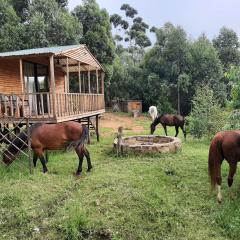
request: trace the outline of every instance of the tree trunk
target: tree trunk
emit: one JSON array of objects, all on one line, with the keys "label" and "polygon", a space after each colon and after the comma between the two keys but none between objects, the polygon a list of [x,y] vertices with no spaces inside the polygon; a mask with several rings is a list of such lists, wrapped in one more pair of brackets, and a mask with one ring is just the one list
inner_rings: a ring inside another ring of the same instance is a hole
[{"label": "tree trunk", "polygon": [[180,90],[178,85],[177,89],[178,101],[178,114],[180,114],[181,116],[180,105]]}]

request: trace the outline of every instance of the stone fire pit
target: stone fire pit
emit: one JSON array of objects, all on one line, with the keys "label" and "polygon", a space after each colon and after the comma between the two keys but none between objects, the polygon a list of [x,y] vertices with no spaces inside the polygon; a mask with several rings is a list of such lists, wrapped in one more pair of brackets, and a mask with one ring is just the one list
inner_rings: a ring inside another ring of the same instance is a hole
[{"label": "stone fire pit", "polygon": [[[137,152],[144,153],[174,153],[181,149],[181,141],[179,138],[167,136],[146,135],[142,135],[140,136],[135,136],[127,137],[123,138],[123,147],[124,151],[132,150]],[[118,145],[117,144],[117,139],[115,139],[114,142],[114,146]]]}]

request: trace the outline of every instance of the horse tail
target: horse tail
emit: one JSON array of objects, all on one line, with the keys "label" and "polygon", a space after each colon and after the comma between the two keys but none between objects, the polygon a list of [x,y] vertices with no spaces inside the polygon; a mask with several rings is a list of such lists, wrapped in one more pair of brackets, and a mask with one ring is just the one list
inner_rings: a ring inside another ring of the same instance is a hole
[{"label": "horse tail", "polygon": [[89,129],[84,125],[82,125],[83,130],[81,138],[77,141],[76,146],[78,147],[82,145],[84,145],[85,141],[88,141],[89,135]]},{"label": "horse tail", "polygon": [[218,177],[220,173],[221,163],[223,159],[222,146],[222,136],[218,134],[216,134],[211,143],[209,151],[208,164],[208,171],[211,187],[214,188],[217,183],[217,175]]},{"label": "horse tail", "polygon": [[67,145],[66,150],[66,151],[70,151],[73,147],[76,148],[77,148],[82,145],[84,145],[85,141],[87,141],[89,137],[89,132],[88,128],[84,125],[82,125],[82,134],[79,140],[71,142]]}]

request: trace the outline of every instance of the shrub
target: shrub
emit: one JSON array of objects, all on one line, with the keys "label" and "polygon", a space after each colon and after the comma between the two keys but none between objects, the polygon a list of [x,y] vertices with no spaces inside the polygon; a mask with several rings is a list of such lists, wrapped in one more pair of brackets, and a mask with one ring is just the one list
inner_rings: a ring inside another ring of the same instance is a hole
[{"label": "shrub", "polygon": [[224,126],[224,130],[235,130],[240,129],[240,110],[235,110],[233,111],[232,111],[227,120],[227,124]]},{"label": "shrub", "polygon": [[207,136],[211,138],[214,134],[222,129],[224,125],[225,119],[225,118],[220,107],[215,99],[214,94],[211,88],[207,85],[200,85],[196,90],[196,92],[192,101],[193,107],[189,119],[188,117],[190,132],[194,137],[200,138],[204,136]]}]

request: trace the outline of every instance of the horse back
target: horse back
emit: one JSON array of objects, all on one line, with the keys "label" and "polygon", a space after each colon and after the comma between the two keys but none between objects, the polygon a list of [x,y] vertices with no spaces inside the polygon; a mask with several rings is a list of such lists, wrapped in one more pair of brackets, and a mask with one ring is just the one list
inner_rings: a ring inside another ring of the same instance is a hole
[{"label": "horse back", "polygon": [[166,114],[164,114],[161,118],[161,123],[165,124],[169,126],[179,126],[183,124],[184,124],[184,117],[180,115]]},{"label": "horse back", "polygon": [[216,134],[213,140],[218,141],[220,144],[221,142],[221,149],[225,159],[229,162],[230,161],[240,161],[240,131],[223,131]]},{"label": "horse back", "polygon": [[31,135],[32,141],[32,147],[34,148],[38,148],[37,147],[51,150],[56,149],[62,149],[66,144],[70,142],[79,140],[82,134],[82,125],[79,123],[70,121],[70,122],[54,124],[43,124],[39,126],[33,130]]}]

